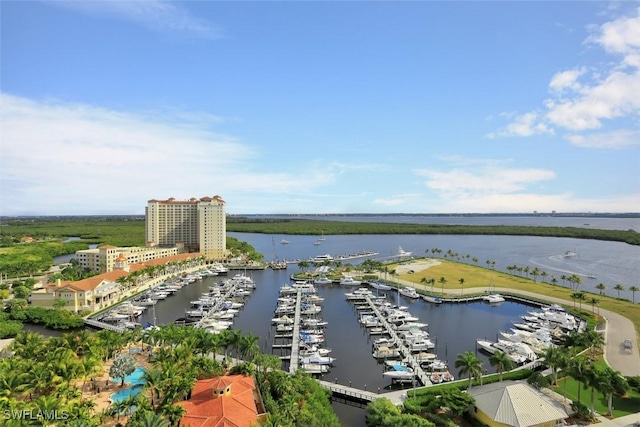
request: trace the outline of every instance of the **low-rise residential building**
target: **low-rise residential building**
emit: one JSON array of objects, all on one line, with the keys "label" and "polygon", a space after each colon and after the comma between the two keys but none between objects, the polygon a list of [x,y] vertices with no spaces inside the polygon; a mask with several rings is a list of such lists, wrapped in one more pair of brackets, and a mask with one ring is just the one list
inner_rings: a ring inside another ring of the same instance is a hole
[{"label": "low-rise residential building", "polygon": [[[119,302],[126,289],[133,287],[134,289],[128,292],[135,292],[136,284],[140,285],[144,282],[147,286],[151,282],[162,281],[167,275],[178,274],[188,268],[193,269],[199,266],[198,259],[203,259],[200,253],[177,254],[140,263],[130,264],[125,256],[119,255],[114,261],[114,270],[78,281],[58,281],[33,291],[30,298],[30,302],[32,306],[54,307],[58,300],[65,301],[64,308],[78,312],[96,312]],[[171,265],[171,270],[155,272],[156,277],[138,278],[129,282],[126,277],[135,272],[139,272],[151,267],[156,267],[162,265]],[[189,261],[194,261],[194,265],[188,266]]]},{"label": "low-rise residential building", "polygon": [[172,256],[184,252],[182,246],[166,247],[118,247],[110,245],[102,245],[97,248],[77,251],[76,250],[75,257],[80,266],[93,271],[108,272],[113,270],[117,257],[124,256],[130,264],[144,263],[156,259]]}]

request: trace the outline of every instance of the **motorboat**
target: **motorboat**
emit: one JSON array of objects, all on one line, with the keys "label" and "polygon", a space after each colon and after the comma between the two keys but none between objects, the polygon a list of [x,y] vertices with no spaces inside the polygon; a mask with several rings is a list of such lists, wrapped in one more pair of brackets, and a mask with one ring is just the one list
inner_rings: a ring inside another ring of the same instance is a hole
[{"label": "motorboat", "polygon": [[314,279],[313,282],[314,284],[323,285],[328,284],[332,284],[332,280],[330,279],[325,275],[320,275]]},{"label": "motorboat", "polygon": [[491,304],[496,304],[501,303],[505,301],[505,299],[502,295],[498,294],[490,294],[483,297],[483,300]]},{"label": "motorboat", "polygon": [[284,239],[283,239],[279,242],[284,245],[291,243],[288,240]]},{"label": "motorboat", "polygon": [[421,298],[420,297],[420,296],[415,289],[415,288],[406,286],[408,287],[406,287],[400,288],[398,292],[402,295],[408,298],[415,299]]},{"label": "motorboat", "polygon": [[331,354],[332,349],[328,348],[322,348],[314,346],[310,346],[312,347],[303,348],[299,350],[299,356],[302,357],[307,357],[312,355],[317,354],[321,356],[327,356],[330,352]]},{"label": "motorboat", "polygon": [[408,257],[412,256],[412,252],[408,251],[405,251],[400,245],[396,256],[399,257]]},{"label": "motorboat", "polygon": [[336,359],[332,357],[326,356],[321,356],[317,351],[316,353],[300,358],[300,364],[311,364],[328,365],[332,365]]},{"label": "motorboat", "polygon": [[413,379],[414,375],[413,369],[407,366],[401,364],[397,364],[392,366],[390,370],[383,372],[383,376],[389,377],[393,379]]},{"label": "motorboat", "polygon": [[[314,318],[307,318],[302,320],[302,324],[305,326],[320,327],[328,325],[328,322],[320,319]],[[293,323],[293,318],[292,321]]]},{"label": "motorboat", "polygon": [[292,324],[294,323],[294,319],[293,318],[286,315],[285,315],[273,318],[272,319],[272,323],[277,324]]},{"label": "motorboat", "polygon": [[373,348],[379,348],[385,346],[393,346],[396,344],[395,340],[396,339],[383,337],[383,338],[376,339],[373,343]]},{"label": "motorboat", "polygon": [[388,291],[386,290],[391,290],[392,288],[391,286],[378,282],[371,282],[370,285],[373,288],[379,290]]},{"label": "motorboat", "polygon": [[340,285],[347,286],[359,286],[361,285],[361,281],[359,281],[355,280],[352,276],[348,275],[344,275],[340,281]]},{"label": "motorboat", "polygon": [[443,382],[443,379],[441,373],[438,372],[434,372],[429,376],[429,380],[434,384],[439,384]]},{"label": "motorboat", "polygon": [[377,359],[389,359],[400,358],[401,355],[399,349],[386,346],[380,346],[373,351],[372,356]]},{"label": "motorboat", "polygon": [[328,373],[330,369],[328,365],[312,364],[302,364],[301,363],[300,368],[304,371],[311,374],[321,374]]},{"label": "motorboat", "polygon": [[322,263],[327,261],[329,262],[333,261],[334,257],[328,254],[323,254],[325,255],[318,255],[310,259],[311,262],[318,263]]},{"label": "motorboat", "polygon": [[407,342],[407,346],[410,352],[420,352],[425,350],[429,350],[435,348],[435,344],[431,340],[427,338],[420,338],[413,341]]},{"label": "motorboat", "polygon": [[446,382],[454,381],[454,376],[448,371],[447,371],[442,374],[442,379],[445,383]]}]

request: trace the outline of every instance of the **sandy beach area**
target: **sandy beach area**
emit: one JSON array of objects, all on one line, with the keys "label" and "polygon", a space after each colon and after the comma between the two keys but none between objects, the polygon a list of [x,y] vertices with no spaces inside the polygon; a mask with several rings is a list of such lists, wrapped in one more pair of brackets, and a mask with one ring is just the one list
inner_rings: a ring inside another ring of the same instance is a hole
[{"label": "sandy beach area", "polygon": [[427,269],[431,267],[436,266],[441,264],[441,262],[435,259],[419,259],[417,260],[413,260],[406,262],[404,262],[397,266],[395,270],[399,274],[406,274],[411,271],[415,272],[419,272]]}]

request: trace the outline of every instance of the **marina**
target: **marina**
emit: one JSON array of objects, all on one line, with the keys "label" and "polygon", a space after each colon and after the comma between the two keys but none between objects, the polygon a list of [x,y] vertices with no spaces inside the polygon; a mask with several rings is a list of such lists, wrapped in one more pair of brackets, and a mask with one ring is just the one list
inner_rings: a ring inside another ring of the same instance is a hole
[{"label": "marina", "polygon": [[[423,323],[427,323],[431,339],[436,347],[430,352],[452,367],[457,355],[469,350],[475,351],[489,373],[494,369],[488,364],[488,356],[476,347],[476,340],[486,338],[490,341],[498,341],[500,332],[509,333],[514,324],[524,322],[521,317],[540,306],[520,298],[504,295],[505,301],[499,304],[489,304],[478,297],[470,298],[465,301],[440,299],[440,303],[427,301],[425,297],[415,300],[399,295],[396,289],[386,290],[383,282],[381,289],[371,288],[374,292],[385,296],[392,305],[404,305]],[[319,380],[347,389],[361,390],[376,394],[405,392],[413,384],[399,382],[392,386],[390,379],[381,374],[387,369],[383,361],[372,357],[372,342],[383,334],[372,334],[359,323],[360,313],[368,310],[357,310],[352,302],[346,299],[345,292],[355,291],[358,287],[345,287],[334,283],[318,287],[317,295],[323,298],[322,318],[330,321],[324,328],[324,345],[332,350],[331,356],[338,360],[327,372],[320,372],[316,375]],[[269,320],[274,318],[274,305],[283,283],[290,283],[290,275],[296,271],[290,266],[288,270],[253,270],[246,272],[257,283],[251,297],[246,299],[244,307],[234,318],[232,327],[259,336],[261,350],[287,358],[291,350],[271,347],[275,335],[279,333]],[[154,311],[157,323],[172,323],[185,316],[184,310],[216,281],[216,277],[206,277],[187,286],[163,300],[158,300],[137,318],[140,324],[152,323]],[[374,247],[370,236],[360,236],[354,244],[348,236],[333,236],[324,243],[323,249],[339,254],[340,250],[329,246],[337,244]],[[346,425],[363,426],[363,414],[360,410],[353,412],[350,406],[335,402],[334,407]],[[238,238],[247,241],[259,250],[263,241],[267,248],[271,241],[271,236],[237,234]],[[535,239],[545,246],[545,251],[562,255],[565,243],[558,243],[555,252],[552,243],[563,239]],[[477,239],[483,248],[493,247],[494,237],[483,236]],[[418,238],[414,236],[385,236],[376,242],[385,242],[400,238],[404,241]],[[429,236],[429,244],[447,247],[440,236]],[[522,265],[538,259],[528,255],[512,262]],[[591,242],[597,247],[602,246],[616,254],[610,242]],[[300,236],[291,236],[286,249],[294,249]],[[515,249],[502,241],[498,249],[515,253]],[[582,260],[587,260],[588,249],[580,248]],[[283,369],[290,370],[290,362],[285,359]],[[465,236],[466,242],[476,240],[476,236]],[[505,239],[522,242],[529,238]],[[557,260],[555,254],[543,258]],[[406,243],[402,246],[413,248],[415,244]],[[307,253],[315,250],[311,244]],[[494,257],[495,253],[480,256]],[[398,244],[386,243],[397,248]],[[600,277],[605,275],[593,270]],[[302,252],[299,256],[311,256]],[[563,262],[574,262],[575,258]],[[453,242],[460,237],[452,237]]]}]

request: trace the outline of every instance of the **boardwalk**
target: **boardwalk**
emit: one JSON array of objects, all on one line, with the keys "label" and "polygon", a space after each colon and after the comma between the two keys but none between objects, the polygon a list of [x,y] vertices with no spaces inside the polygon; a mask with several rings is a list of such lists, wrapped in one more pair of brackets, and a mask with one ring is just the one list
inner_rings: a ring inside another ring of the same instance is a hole
[{"label": "boardwalk", "polygon": [[376,399],[384,396],[379,394],[355,388],[339,384],[337,384],[321,380],[316,381],[323,387],[331,391],[338,396],[357,400],[366,402],[370,402]]},{"label": "boardwalk", "polygon": [[105,329],[120,333],[125,333],[123,332],[127,329],[126,328],[117,326],[115,325],[104,322],[99,321],[94,319],[87,318],[85,319],[84,320],[84,324],[95,328],[101,329]]},{"label": "boardwalk", "polygon": [[396,331],[389,323],[381,313],[376,305],[371,300],[371,296],[366,296],[365,299],[370,308],[375,314],[376,317],[382,321],[383,326],[387,332],[397,344],[407,363],[413,370],[416,376],[421,383],[426,386],[432,384],[428,376],[424,371],[418,361],[404,344],[402,338],[401,340]]},{"label": "boardwalk", "polygon": [[301,306],[302,290],[299,288],[296,295],[296,304],[294,318],[292,343],[290,359],[289,372],[294,373],[298,369],[299,363],[300,337]]}]

